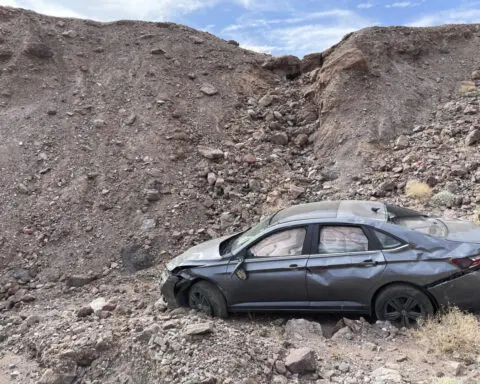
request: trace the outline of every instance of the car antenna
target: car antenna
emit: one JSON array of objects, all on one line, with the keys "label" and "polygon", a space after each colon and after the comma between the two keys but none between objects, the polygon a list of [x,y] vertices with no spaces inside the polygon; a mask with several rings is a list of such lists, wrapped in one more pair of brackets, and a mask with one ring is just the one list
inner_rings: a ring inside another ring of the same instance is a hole
[{"label": "car antenna", "polygon": [[380,208],[376,207],[372,207],[371,210],[375,213],[377,214]]}]

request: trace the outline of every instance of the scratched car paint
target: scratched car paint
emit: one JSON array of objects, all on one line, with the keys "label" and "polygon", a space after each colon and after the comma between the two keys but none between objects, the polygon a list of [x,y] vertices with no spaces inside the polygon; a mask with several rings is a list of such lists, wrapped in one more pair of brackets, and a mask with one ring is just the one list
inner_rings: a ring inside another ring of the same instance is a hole
[{"label": "scratched car paint", "polygon": [[191,248],[169,262],[161,280],[161,292],[170,306],[190,306],[211,315],[225,317],[230,312],[253,311],[342,312],[367,314],[405,326],[411,326],[442,308],[454,305],[466,310],[480,310],[480,300],[475,297],[480,287],[480,228],[472,222],[431,217],[406,208],[366,201],[326,201],[293,206],[282,210],[266,218],[247,231],[214,239]]}]

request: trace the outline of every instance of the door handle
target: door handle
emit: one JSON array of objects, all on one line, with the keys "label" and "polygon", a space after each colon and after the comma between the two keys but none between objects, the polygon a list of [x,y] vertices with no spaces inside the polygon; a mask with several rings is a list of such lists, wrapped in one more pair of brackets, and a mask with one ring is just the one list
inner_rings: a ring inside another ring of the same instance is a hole
[{"label": "door handle", "polygon": [[377,262],[372,259],[366,259],[368,260],[364,260],[361,264],[364,266],[376,266],[377,264]]},{"label": "door handle", "polygon": [[298,269],[299,268],[298,264],[292,264],[288,266],[290,267],[288,268],[293,269]]}]

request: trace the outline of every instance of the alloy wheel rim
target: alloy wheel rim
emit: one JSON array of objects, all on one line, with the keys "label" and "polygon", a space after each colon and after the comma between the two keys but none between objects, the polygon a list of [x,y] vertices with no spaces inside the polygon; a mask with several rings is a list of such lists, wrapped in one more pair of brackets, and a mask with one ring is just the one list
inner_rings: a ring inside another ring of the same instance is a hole
[{"label": "alloy wheel rim", "polygon": [[213,310],[211,305],[208,299],[205,295],[200,292],[194,292],[192,296],[191,295],[190,306],[193,308],[199,311],[208,315],[212,315]]},{"label": "alloy wheel rim", "polygon": [[393,324],[399,324],[404,327],[410,327],[418,324],[421,319],[425,317],[426,313],[424,307],[417,300],[410,296],[397,296],[387,301],[384,307],[384,319],[389,321]]}]

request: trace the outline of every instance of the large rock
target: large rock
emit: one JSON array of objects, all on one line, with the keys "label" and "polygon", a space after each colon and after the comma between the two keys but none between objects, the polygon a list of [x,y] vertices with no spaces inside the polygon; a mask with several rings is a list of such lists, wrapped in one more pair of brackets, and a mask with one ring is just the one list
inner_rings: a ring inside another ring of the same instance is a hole
[{"label": "large rock", "polygon": [[76,375],[73,373],[56,373],[51,369],[47,369],[37,383],[38,384],[71,384],[76,379]]},{"label": "large rock", "polygon": [[403,381],[402,377],[399,371],[392,369],[382,367],[375,370],[370,374],[374,384],[387,384],[402,383]]},{"label": "large rock", "polygon": [[286,368],[291,372],[301,374],[315,371],[317,366],[315,353],[312,348],[304,347],[303,348],[295,349],[291,351],[286,358],[285,363]]},{"label": "large rock", "polygon": [[290,319],[285,326],[285,337],[288,339],[299,340],[324,339],[322,325],[316,322],[312,322],[304,319]]},{"label": "large rock", "polygon": [[222,150],[205,146],[198,146],[198,150],[201,155],[206,158],[212,160],[219,159],[224,157],[224,154]]},{"label": "large rock", "polygon": [[131,272],[134,272],[152,267],[154,265],[155,257],[146,249],[139,244],[133,244],[123,248],[121,251],[121,255],[122,261],[126,269]]},{"label": "large rock", "polygon": [[288,135],[284,132],[276,132],[272,134],[271,139],[272,142],[279,145],[287,145],[289,140]]},{"label": "large rock", "polygon": [[288,79],[292,79],[299,76],[301,73],[301,62],[299,58],[295,56],[291,55],[286,55],[277,57],[271,59],[262,65],[263,68],[271,71],[279,75]]},{"label": "large rock", "polygon": [[95,276],[85,275],[75,275],[67,277],[66,282],[67,287],[81,287],[90,283],[96,279],[96,277]]},{"label": "large rock", "polygon": [[184,334],[188,336],[201,335],[207,334],[213,332],[213,323],[211,322],[207,322],[205,323],[191,324],[186,327],[184,331]]},{"label": "large rock", "polygon": [[101,311],[107,304],[106,300],[105,299],[101,297],[94,300],[89,304],[92,309],[95,313]]},{"label": "large rock", "polygon": [[455,177],[461,177],[465,176],[468,172],[468,171],[465,166],[461,165],[452,165],[450,174]]},{"label": "large rock", "polygon": [[320,82],[325,85],[328,84],[335,75],[343,71],[350,70],[355,70],[364,72],[368,71],[368,65],[365,57],[362,51],[356,48],[345,51],[338,56],[328,62],[328,64],[323,66],[320,75]]},{"label": "large rock", "polygon": [[201,92],[208,96],[212,96],[218,93],[217,89],[211,84],[205,84],[200,88]]},{"label": "large rock", "polygon": [[90,366],[93,361],[98,357],[96,350],[94,348],[86,346],[80,346],[74,349],[67,350],[60,355],[61,360],[72,361],[78,365],[84,367]]},{"label": "large rock", "polygon": [[322,53],[318,52],[320,53],[313,53],[305,55],[301,61],[301,71],[302,73],[306,73],[311,71],[322,66],[323,62],[323,58]]},{"label": "large rock", "polygon": [[471,146],[476,144],[476,143],[480,141],[480,130],[478,129],[474,129],[466,136],[465,143],[467,146]]},{"label": "large rock", "polygon": [[409,145],[409,139],[408,137],[404,135],[400,135],[397,139],[395,145],[396,148],[401,149],[407,148]]}]

